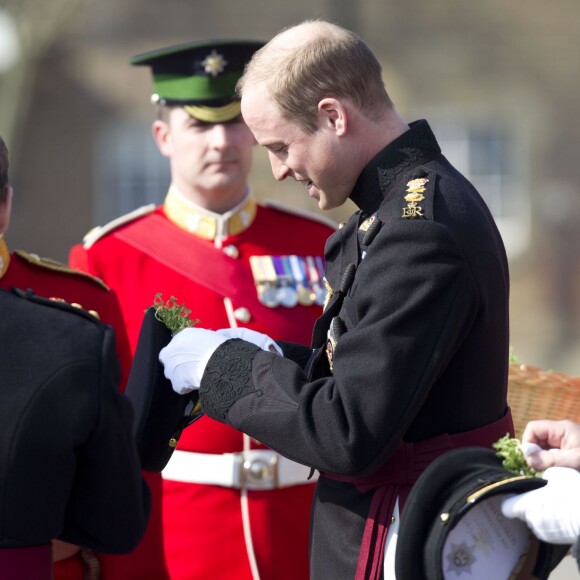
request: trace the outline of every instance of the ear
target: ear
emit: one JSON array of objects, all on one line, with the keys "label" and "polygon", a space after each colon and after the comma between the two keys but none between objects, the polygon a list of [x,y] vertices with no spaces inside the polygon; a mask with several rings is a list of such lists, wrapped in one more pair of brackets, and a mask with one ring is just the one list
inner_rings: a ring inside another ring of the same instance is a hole
[{"label": "ear", "polygon": [[348,118],[347,109],[341,101],[335,98],[327,97],[321,100],[318,104],[318,113],[321,118],[322,126],[325,126],[334,131],[339,136],[346,134],[348,123]]},{"label": "ear", "polygon": [[0,236],[7,231],[10,219],[12,202],[13,194],[13,190],[11,186],[7,186],[6,191],[6,198],[4,202],[0,202]]},{"label": "ear", "polygon": [[167,122],[160,120],[155,120],[152,125],[152,134],[155,142],[161,154],[167,157],[171,157],[172,153],[172,144],[170,127]]}]

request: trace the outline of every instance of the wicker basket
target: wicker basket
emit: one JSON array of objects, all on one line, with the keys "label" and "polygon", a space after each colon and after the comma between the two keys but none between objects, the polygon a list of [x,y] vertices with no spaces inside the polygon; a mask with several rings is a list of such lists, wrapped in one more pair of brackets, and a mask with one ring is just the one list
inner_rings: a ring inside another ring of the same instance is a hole
[{"label": "wicker basket", "polygon": [[550,419],[554,420],[567,419],[580,423],[580,377],[571,377],[559,372],[546,370],[530,365],[513,363],[509,365],[508,384],[508,402],[511,408],[514,422],[516,436],[520,438],[526,425],[530,420],[541,419]]}]

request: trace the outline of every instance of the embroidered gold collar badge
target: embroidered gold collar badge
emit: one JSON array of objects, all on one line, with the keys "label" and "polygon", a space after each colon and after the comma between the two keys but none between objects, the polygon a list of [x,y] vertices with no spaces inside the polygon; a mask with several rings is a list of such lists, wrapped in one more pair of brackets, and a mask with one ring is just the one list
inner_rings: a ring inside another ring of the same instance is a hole
[{"label": "embroidered gold collar badge", "polygon": [[425,197],[422,193],[426,191],[425,185],[430,181],[426,178],[417,178],[409,181],[407,184],[406,196],[404,196],[405,201],[407,201],[407,206],[403,208],[402,218],[410,218],[423,217],[422,207],[417,204],[425,199]]}]

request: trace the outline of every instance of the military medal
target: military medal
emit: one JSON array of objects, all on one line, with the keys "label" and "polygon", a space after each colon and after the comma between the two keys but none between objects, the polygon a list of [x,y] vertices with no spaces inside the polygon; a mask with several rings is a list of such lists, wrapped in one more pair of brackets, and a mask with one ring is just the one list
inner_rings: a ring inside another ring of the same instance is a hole
[{"label": "military medal", "polygon": [[278,296],[276,290],[272,285],[268,284],[262,284],[257,287],[258,293],[258,297],[261,303],[270,308],[274,308],[279,305],[279,301]]},{"label": "military medal", "polygon": [[259,301],[268,308],[274,308],[279,305],[279,301],[276,290],[276,272],[269,256],[250,256],[250,264],[256,287]]},{"label": "military medal", "polygon": [[313,304],[315,299],[315,296],[311,289],[304,285],[307,279],[306,270],[304,259],[294,255],[288,257],[289,262],[296,285],[297,294],[299,303],[304,306],[309,306]]},{"label": "military medal", "polygon": [[292,286],[292,275],[290,270],[289,263],[284,260],[285,256],[275,256],[272,258],[277,278],[277,287],[276,291],[278,300],[281,305],[288,308],[294,307],[298,302],[297,290]]},{"label": "military medal", "polygon": [[298,296],[296,290],[291,286],[287,283],[284,283],[276,289],[276,294],[280,304],[285,307],[290,308],[294,307],[298,302]]},{"label": "military medal", "polygon": [[320,306],[324,304],[327,295],[326,288],[322,282],[324,275],[324,262],[320,256],[309,256],[305,257],[282,255],[284,256],[250,256],[250,264],[256,287],[259,301],[270,309],[279,306],[291,308],[299,304],[306,306],[316,304]]},{"label": "military medal", "polygon": [[318,256],[314,258],[307,257],[308,270],[315,296],[315,303],[319,306],[323,306],[326,299],[326,289],[322,283],[322,280],[324,276],[324,265],[321,258]]},{"label": "military medal", "polygon": [[320,282],[314,261],[313,256],[308,256],[305,258],[306,264],[306,271],[310,287],[314,295],[314,302],[318,305],[322,305],[319,303],[321,291],[321,287]]}]

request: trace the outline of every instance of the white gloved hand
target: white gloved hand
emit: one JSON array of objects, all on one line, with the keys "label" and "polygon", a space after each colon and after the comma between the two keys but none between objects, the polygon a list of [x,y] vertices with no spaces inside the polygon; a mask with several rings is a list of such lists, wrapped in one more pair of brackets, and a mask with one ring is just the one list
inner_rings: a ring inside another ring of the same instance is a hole
[{"label": "white gloved hand", "polygon": [[276,353],[283,357],[283,352],[277,343],[267,335],[247,328],[228,328],[217,330],[217,333],[229,339],[240,339],[253,344],[259,347],[263,350]]},{"label": "white gloved hand", "polygon": [[216,332],[199,328],[185,328],[176,334],[167,346],[162,349],[159,354],[159,360],[164,366],[164,374],[172,383],[173,390],[179,394],[185,394],[199,388],[207,364],[214,351],[227,339]]},{"label": "white gloved hand", "polygon": [[580,473],[574,469],[561,467],[551,467],[544,472],[543,477],[548,481],[547,485],[539,489],[517,495],[513,495],[504,500],[501,507],[503,515],[509,518],[518,518],[524,521],[536,536],[541,540],[555,544],[572,544],[580,537]]}]

